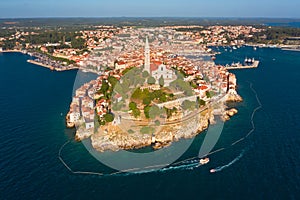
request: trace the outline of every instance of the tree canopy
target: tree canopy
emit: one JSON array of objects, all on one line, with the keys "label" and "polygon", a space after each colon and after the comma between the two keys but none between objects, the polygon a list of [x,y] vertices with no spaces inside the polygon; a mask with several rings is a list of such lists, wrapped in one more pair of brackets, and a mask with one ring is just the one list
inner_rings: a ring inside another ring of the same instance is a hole
[{"label": "tree canopy", "polygon": [[151,85],[155,84],[156,81],[154,77],[149,77],[147,81],[147,83]]},{"label": "tree canopy", "polygon": [[162,75],[159,79],[159,85],[162,87],[164,87],[164,79]]},{"label": "tree canopy", "polygon": [[104,118],[106,122],[111,122],[115,119],[114,118],[113,114],[109,113],[105,115]]}]

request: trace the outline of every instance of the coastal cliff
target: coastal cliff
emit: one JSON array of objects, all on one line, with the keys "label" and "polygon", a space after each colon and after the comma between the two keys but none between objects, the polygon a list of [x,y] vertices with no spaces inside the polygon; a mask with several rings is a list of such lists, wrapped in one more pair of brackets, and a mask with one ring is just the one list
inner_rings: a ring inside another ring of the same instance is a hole
[{"label": "coastal cliff", "polygon": [[143,134],[139,132],[130,133],[124,132],[121,127],[115,126],[111,124],[110,125],[106,125],[100,128],[101,130],[91,136],[92,146],[98,151],[104,152],[102,151],[110,150],[117,151],[121,149],[136,149],[152,145],[153,149],[158,149],[169,145],[173,142],[185,138],[185,139],[193,137],[200,133],[204,130],[208,128],[212,113],[210,110],[209,112],[204,113],[206,114],[201,113],[195,116],[188,120],[161,126],[157,127],[154,134]]}]

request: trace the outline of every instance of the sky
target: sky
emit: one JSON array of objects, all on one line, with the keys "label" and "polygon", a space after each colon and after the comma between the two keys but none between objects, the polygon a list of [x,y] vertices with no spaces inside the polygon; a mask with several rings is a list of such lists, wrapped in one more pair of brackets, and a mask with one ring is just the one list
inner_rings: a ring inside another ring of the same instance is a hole
[{"label": "sky", "polygon": [[257,17],[280,18],[300,18],[300,14],[299,10],[300,6],[300,0],[1,0],[0,5],[0,18],[20,18],[43,17]]}]

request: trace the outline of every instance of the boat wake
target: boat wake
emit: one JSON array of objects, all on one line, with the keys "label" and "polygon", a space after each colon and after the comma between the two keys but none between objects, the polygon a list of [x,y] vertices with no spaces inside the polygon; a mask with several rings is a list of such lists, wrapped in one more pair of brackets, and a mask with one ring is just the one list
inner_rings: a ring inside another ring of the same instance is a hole
[{"label": "boat wake", "polygon": [[196,160],[192,160],[184,162],[184,165],[183,163],[179,165],[171,165],[167,167],[159,169],[155,169],[143,171],[144,170],[136,172],[133,173],[139,174],[143,173],[156,172],[164,172],[172,170],[192,170],[197,168],[201,166],[200,164],[199,166],[199,159],[194,159]]},{"label": "boat wake", "polygon": [[220,166],[210,170],[211,173],[214,173],[219,172],[229,167],[238,161],[243,157],[245,150],[244,150],[239,154],[241,155],[239,155],[233,160],[227,164],[222,166]]}]

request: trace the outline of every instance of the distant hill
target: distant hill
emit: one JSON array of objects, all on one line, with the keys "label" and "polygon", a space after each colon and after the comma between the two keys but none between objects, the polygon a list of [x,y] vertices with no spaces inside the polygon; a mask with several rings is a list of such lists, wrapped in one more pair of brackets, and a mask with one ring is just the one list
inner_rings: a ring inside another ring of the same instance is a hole
[{"label": "distant hill", "polygon": [[137,18],[129,17],[116,17],[112,18],[21,18],[0,19],[0,23],[1,27],[40,27],[38,26],[58,27],[62,26],[67,27],[84,27],[94,25],[104,25],[127,26],[131,26],[152,27],[172,25],[200,25],[204,26],[211,25],[278,25],[287,26],[299,23],[300,25],[300,19],[291,19],[269,18],[199,18],[165,17],[154,17],[156,18],[144,17]]}]

